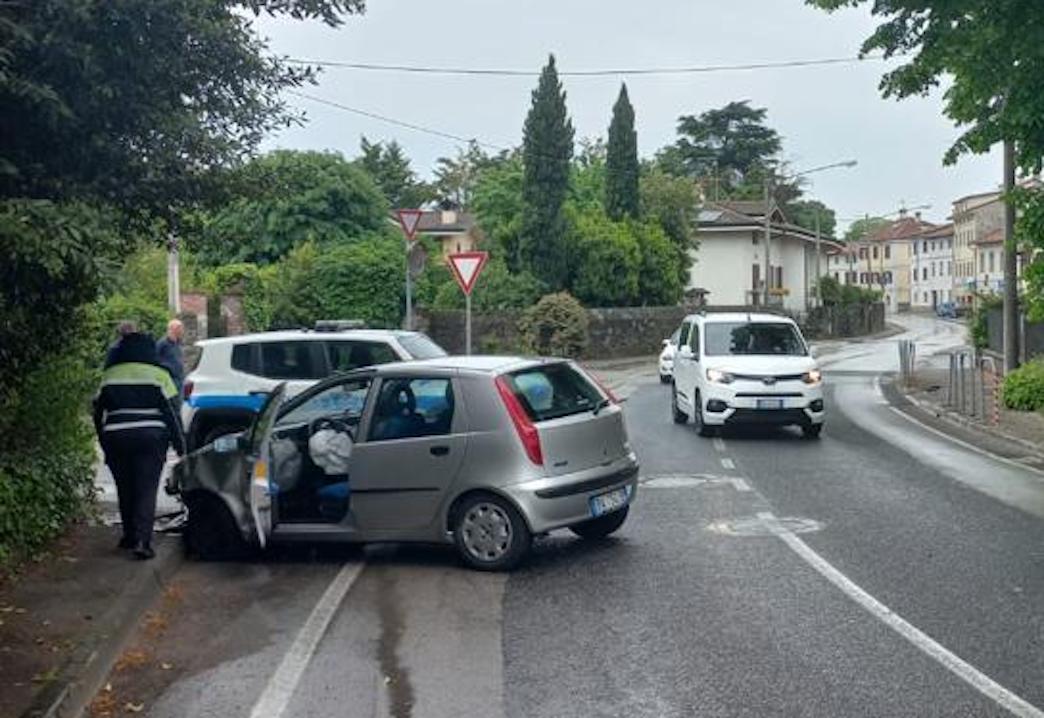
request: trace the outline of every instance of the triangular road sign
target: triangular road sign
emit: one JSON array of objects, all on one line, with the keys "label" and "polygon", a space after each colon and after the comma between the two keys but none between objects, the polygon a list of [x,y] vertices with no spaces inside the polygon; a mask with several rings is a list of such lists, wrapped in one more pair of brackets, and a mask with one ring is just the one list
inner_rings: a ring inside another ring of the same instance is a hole
[{"label": "triangular road sign", "polygon": [[414,240],[424,211],[417,209],[399,209],[397,212],[398,220],[402,229],[408,240]]},{"label": "triangular road sign", "polygon": [[477,279],[488,259],[488,253],[483,251],[454,253],[448,256],[448,262],[451,270],[457,282],[466,295],[470,295],[475,285]]}]

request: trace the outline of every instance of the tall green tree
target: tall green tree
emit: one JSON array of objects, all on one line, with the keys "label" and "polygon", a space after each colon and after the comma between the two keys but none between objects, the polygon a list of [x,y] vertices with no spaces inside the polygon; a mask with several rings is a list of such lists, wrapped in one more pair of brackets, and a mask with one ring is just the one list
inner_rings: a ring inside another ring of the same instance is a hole
[{"label": "tall green tree", "polygon": [[524,210],[520,240],[521,256],[525,267],[553,290],[564,288],[569,274],[566,221],[562,210],[569,187],[570,165],[573,151],[574,129],[566,108],[566,94],[560,83],[553,54],[541,74],[537,88],[533,91],[531,107],[524,125],[522,158],[524,167],[522,194]]},{"label": "tall green tree", "polygon": [[207,182],[217,168],[233,165],[255,149],[266,132],[301,119],[284,101],[282,92],[309,82],[314,71],[289,64],[268,52],[266,42],[251,28],[251,13],[318,19],[335,27],[343,15],[363,10],[363,0],[156,0],[132,2],[87,2],[83,0],[35,0],[0,3],[0,188],[0,196],[57,199],[83,199],[166,213],[172,205],[206,199],[215,191]]},{"label": "tall green tree", "polygon": [[674,247],[679,282],[683,285],[687,283],[692,262],[690,251],[697,246],[696,235],[699,198],[695,182],[691,178],[674,176],[661,169],[657,163],[647,163],[640,179],[641,214],[644,222],[654,221],[658,223]]},{"label": "tall green tree", "polygon": [[639,212],[639,167],[634,109],[629,100],[626,84],[622,84],[618,98],[614,105],[612,119],[608,132],[608,139],[606,169],[606,193],[605,206],[608,216],[615,220],[627,218],[637,219]]},{"label": "tall green tree", "polygon": [[441,157],[437,161],[434,173],[435,179],[434,186],[440,200],[448,200],[465,210],[471,209],[475,190],[481,173],[506,161],[509,154],[507,149],[492,157],[473,139],[464,150],[459,147],[455,157]]},{"label": "tall green tree", "polygon": [[781,151],[782,141],[778,133],[766,124],[767,109],[751,107],[748,101],[732,102],[721,108],[707,111],[699,115],[687,115],[679,118],[677,128],[679,137],[672,150],[665,154],[665,162],[677,168],[682,168],[692,177],[716,175],[724,187],[732,187],[742,183],[751,173],[775,166],[774,157]]},{"label": "tall green tree", "polygon": [[381,190],[390,205],[395,208],[412,208],[434,199],[436,194],[434,188],[419,180],[401,146],[394,140],[387,143],[371,141],[363,135],[360,142],[361,153],[355,162],[371,176]]},{"label": "tall green tree", "polygon": [[863,218],[855,220],[848,228],[842,240],[848,243],[859,241],[872,235],[891,224],[890,220],[880,217],[867,216]]},{"label": "tall green tree", "polygon": [[836,227],[836,212],[819,200],[809,199],[791,202],[784,207],[784,212],[791,222],[796,225],[812,231],[816,230],[818,216],[819,229],[823,237],[833,238]]}]

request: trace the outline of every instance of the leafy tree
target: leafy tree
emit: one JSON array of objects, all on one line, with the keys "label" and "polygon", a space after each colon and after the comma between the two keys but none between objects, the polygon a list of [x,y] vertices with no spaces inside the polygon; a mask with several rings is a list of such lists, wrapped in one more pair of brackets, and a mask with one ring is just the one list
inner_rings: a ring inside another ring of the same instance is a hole
[{"label": "leafy tree", "polygon": [[679,269],[679,257],[675,247],[658,222],[637,222],[631,221],[628,226],[637,240],[640,254],[639,282],[637,300],[642,305],[656,306],[675,305],[681,300],[684,282]]},{"label": "leafy tree", "polygon": [[190,237],[190,245],[205,263],[249,262],[263,264],[277,261],[296,245],[309,240],[324,243],[348,241],[373,232],[384,230],[387,224],[388,205],[370,177],[338,154],[279,150],[254,160],[235,172],[229,180],[244,194],[229,204],[205,216],[198,236]]},{"label": "leafy tree", "polygon": [[640,286],[640,273],[642,260],[640,244],[626,222],[613,222],[599,209],[586,209],[574,214],[570,221],[574,237],[571,242],[575,249],[578,258],[575,276],[572,282],[572,292],[585,306],[627,306],[635,303],[639,298]]},{"label": "leafy tree", "polygon": [[623,84],[613,110],[613,115],[608,134],[606,198],[605,202],[606,210],[610,218],[617,220],[625,218],[637,219],[639,212],[639,169],[634,110],[629,100],[626,85]]},{"label": "leafy tree", "polygon": [[307,83],[315,73],[267,54],[267,44],[252,31],[249,13],[319,19],[332,26],[340,23],[341,15],[362,11],[362,0],[153,0],[149,2],[84,2],[80,0],[38,0],[0,3],[0,119],[0,196],[90,199],[164,213],[180,202],[204,199],[212,188],[206,181],[216,168],[232,165],[256,147],[267,131],[299,120],[281,98],[281,91]]},{"label": "leafy tree", "polygon": [[560,83],[553,54],[543,70],[537,87],[532,94],[532,105],[524,125],[522,154],[524,170],[522,189],[523,211],[520,249],[523,266],[554,289],[563,288],[568,274],[568,256],[565,244],[567,229],[562,209],[568,192],[570,165],[573,149],[574,129],[566,110],[565,93]]},{"label": "leafy tree", "polygon": [[570,175],[570,183],[566,206],[575,209],[595,209],[604,212],[607,193],[607,163],[604,155],[590,154],[572,164]]},{"label": "leafy tree", "polygon": [[435,178],[434,186],[440,198],[450,201],[465,210],[471,209],[474,194],[481,173],[506,161],[510,153],[506,150],[493,157],[489,156],[476,141],[472,140],[465,149],[458,149],[456,158],[442,157],[438,159],[434,172]]},{"label": "leafy tree", "polygon": [[[472,305],[474,310],[482,312],[494,312],[530,308],[546,291],[546,287],[529,273],[512,273],[502,259],[494,258],[484,268],[472,295]],[[434,306],[438,309],[463,309],[465,305],[464,296],[456,282],[451,279],[441,285],[435,299]]]},{"label": "leafy tree", "polygon": [[1031,321],[1044,321],[1044,194],[1039,190],[1024,188],[1016,188],[1013,199],[1018,210],[1016,225],[1016,239],[1025,257],[1029,260],[1023,271],[1026,284],[1026,290],[1024,298],[1028,315]]},{"label": "leafy tree", "polygon": [[890,226],[891,222],[885,218],[869,216],[856,220],[850,225],[845,234],[843,240],[847,243],[855,242],[871,236],[886,227]]},{"label": "leafy tree", "polygon": [[363,135],[360,145],[361,155],[356,159],[357,164],[371,176],[393,208],[415,208],[434,199],[435,193],[433,188],[419,181],[416,175],[410,166],[410,162],[400,145],[394,140],[388,143],[371,142]]},{"label": "leafy tree", "polygon": [[730,103],[722,108],[704,112],[698,116],[690,115],[680,117],[677,126],[679,137],[673,151],[666,154],[664,160],[667,164],[679,165],[691,176],[710,176],[716,173],[725,188],[739,185],[754,171],[774,166],[773,157],[779,153],[782,147],[780,135],[765,124],[767,110],[763,108],[752,108],[748,101]]},{"label": "leafy tree", "polygon": [[524,170],[521,157],[516,155],[480,173],[475,189],[472,204],[480,226],[496,252],[502,256],[509,269],[516,272],[522,270],[521,239],[525,209],[523,198]]},{"label": "leafy tree", "polygon": [[645,222],[654,221],[658,223],[674,247],[679,282],[683,286],[687,283],[691,264],[690,250],[697,246],[696,235],[699,198],[696,185],[690,178],[674,176],[666,172],[656,163],[647,165],[640,179],[641,216]]},{"label": "leafy tree", "polygon": [[834,210],[828,207],[822,202],[818,200],[798,200],[784,207],[784,212],[791,222],[808,230],[815,231],[816,227],[816,216],[818,212],[819,227],[822,237],[832,238],[836,229],[836,215]]}]

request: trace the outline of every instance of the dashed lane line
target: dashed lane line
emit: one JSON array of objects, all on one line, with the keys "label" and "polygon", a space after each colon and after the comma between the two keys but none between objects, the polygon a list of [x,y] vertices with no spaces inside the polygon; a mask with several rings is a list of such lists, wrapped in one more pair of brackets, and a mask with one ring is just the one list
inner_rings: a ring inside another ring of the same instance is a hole
[{"label": "dashed lane line", "polygon": [[732,459],[728,457],[722,457],[720,461],[723,468],[730,470],[735,470],[735,465]]},{"label": "dashed lane line", "polygon": [[775,526],[773,533],[801,558],[827,580],[870,613],[913,645],[983,695],[1019,718],[1044,718],[1044,712],[999,684],[924,633],[864,590],[823,558],[794,533],[783,527],[771,512],[761,512],[757,517]]},{"label": "dashed lane line", "polygon": [[345,596],[364,568],[364,563],[351,563],[343,566],[317,603],[286,654],[251,711],[250,718],[279,718],[283,715],[304,672]]},{"label": "dashed lane line", "polygon": [[726,450],[725,441],[720,437],[713,437],[713,445],[715,449],[719,452],[724,453]]}]

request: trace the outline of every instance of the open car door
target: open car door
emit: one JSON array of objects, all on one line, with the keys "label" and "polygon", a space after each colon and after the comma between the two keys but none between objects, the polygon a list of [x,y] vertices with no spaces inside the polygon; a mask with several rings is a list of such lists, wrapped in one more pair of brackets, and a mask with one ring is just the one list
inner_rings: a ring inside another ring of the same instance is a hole
[{"label": "open car door", "polygon": [[271,438],[275,425],[275,421],[286,395],[286,383],[281,383],[272,390],[258,414],[249,434],[249,453],[252,463],[248,494],[249,504],[260,546],[264,548],[272,531],[272,495],[270,453]]}]

